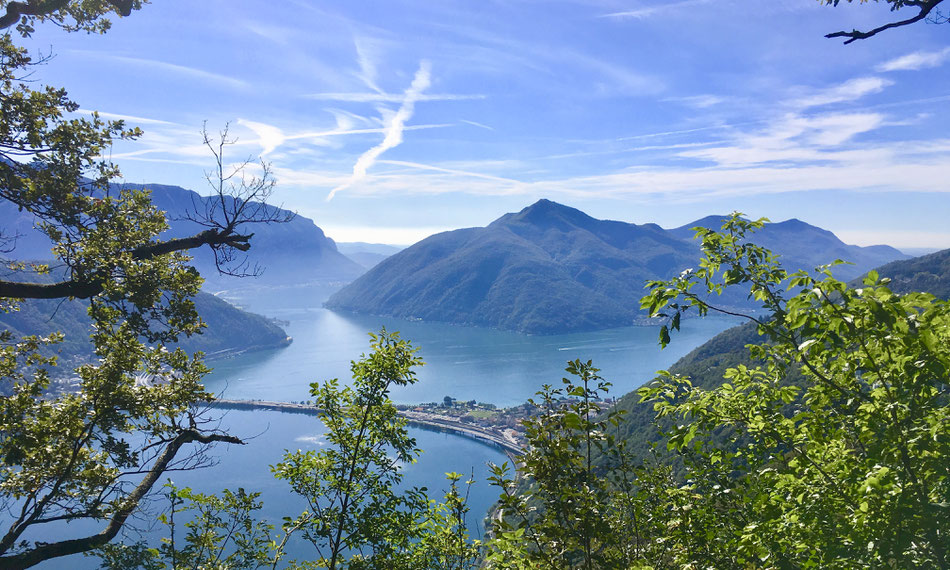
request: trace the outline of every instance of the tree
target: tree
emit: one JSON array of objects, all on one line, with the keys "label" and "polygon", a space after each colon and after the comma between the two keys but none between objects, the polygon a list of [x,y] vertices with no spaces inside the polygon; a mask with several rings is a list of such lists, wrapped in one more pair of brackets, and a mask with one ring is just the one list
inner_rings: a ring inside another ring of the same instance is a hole
[{"label": "tree", "polygon": [[[252,516],[261,506],[256,494],[225,490],[220,496],[199,494],[187,489],[170,489],[171,509],[159,519],[170,529],[160,548],[147,548],[145,544],[109,545],[99,550],[105,567],[126,570],[133,568],[200,568],[220,566],[242,568],[275,567],[279,562],[290,568],[431,569],[458,570],[477,567],[480,542],[469,540],[466,524],[467,498],[459,490],[460,473],[446,473],[450,485],[441,502],[426,497],[426,488],[397,489],[402,479],[401,464],[414,462],[420,452],[388,395],[391,387],[415,382],[414,367],[422,364],[410,343],[384,330],[372,336],[371,352],[352,362],[353,385],[341,388],[336,379],[311,385],[329,445],[318,451],[286,451],[283,461],[272,467],[275,477],[287,481],[293,491],[304,499],[309,509],[294,517],[285,517],[281,535],[275,535],[272,528]],[[314,560],[285,560],[288,543],[301,540],[314,546]],[[184,525],[186,533],[180,537],[175,530]]]},{"label": "tree", "polygon": [[[0,281],[0,300],[3,310],[14,310],[23,299],[86,300],[95,327],[91,338],[98,362],[77,367],[75,392],[50,393],[50,371],[57,361],[42,351],[59,337],[16,339],[7,331],[0,333],[0,498],[5,511],[0,521],[0,566],[26,568],[51,558],[87,551],[113,540],[164,472],[201,464],[201,455],[179,454],[193,444],[240,443],[238,439],[209,428],[196,407],[210,398],[199,381],[206,370],[199,357],[165,347],[182,336],[198,333],[202,325],[191,300],[202,282],[183,252],[206,245],[222,253],[225,262],[235,259],[234,251],[247,251],[251,235],[239,232],[243,224],[267,219],[275,210],[256,205],[272,189],[265,170],[265,179],[246,178],[238,197],[226,197],[228,175],[221,170],[218,211],[204,212],[207,229],[191,237],[168,240],[158,238],[168,223],[143,191],[114,191],[109,182],[119,174],[116,166],[101,158],[113,140],[134,139],[140,133],[118,121],[68,118],[78,107],[63,89],[39,86],[26,80],[36,63],[6,32],[0,41],[0,198],[35,216],[38,226],[53,242],[54,265],[5,262],[16,277]],[[108,14],[128,15],[144,3],[138,0],[31,0],[23,2],[0,1],[0,25],[28,36],[37,22],[50,22],[71,31],[103,32],[109,28]],[[89,535],[58,539],[56,531],[42,530],[76,520],[98,521],[102,529]],[[49,273],[54,283],[27,282],[35,273]],[[6,250],[14,249],[16,236],[3,236]],[[158,382],[139,382],[145,376],[163,379]]]},{"label": "tree", "polygon": [[[528,402],[539,407],[540,413],[524,421],[527,446],[516,478],[512,478],[508,465],[494,466],[490,481],[501,489],[501,494],[492,525],[493,539],[488,542],[488,567],[501,569],[542,568],[557,570],[565,568],[634,568],[650,559],[648,517],[643,516],[643,506],[649,504],[652,486],[646,473],[630,464],[624,445],[609,434],[607,428],[620,422],[619,414],[611,412],[602,415],[598,402],[609,387],[592,363],[576,360],[568,363],[567,372],[579,380],[563,378],[563,387],[544,386],[538,394],[540,400]],[[595,464],[596,455],[609,457],[607,464]]]},{"label": "tree", "polygon": [[[852,289],[832,277],[830,266],[818,268],[814,276],[802,271],[788,275],[772,253],[747,241],[746,234],[764,223],[745,221],[737,213],[724,224],[722,233],[698,228],[704,254],[698,269],[668,281],[653,282],[643,304],[654,316],[668,310],[669,326],[661,331],[661,344],[667,344],[684,311],[723,311],[706,299],[730,286],[747,286],[750,297],[762,303],[763,312],[748,316],[768,342],[748,347],[754,360],[767,363],[756,367],[741,365],[727,370],[724,385],[707,391],[694,388],[687,378],[666,375],[640,391],[645,401],[654,402],[659,417],[678,420],[669,433],[669,446],[687,458],[686,492],[691,496],[689,516],[680,517],[668,540],[678,565],[862,568],[873,567],[947,568],[950,564],[950,472],[950,304],[925,293],[894,294],[873,270],[865,277],[862,288]],[[732,438],[712,437],[716,432],[732,434]]]},{"label": "tree", "polygon": [[401,480],[400,463],[413,463],[420,452],[406,430],[406,420],[401,417],[389,398],[391,386],[402,386],[415,382],[413,368],[423,363],[409,343],[383,329],[378,335],[372,334],[372,353],[351,364],[353,384],[341,388],[336,380],[311,385],[311,392],[326,429],[327,449],[289,452],[273,469],[276,478],[288,481],[294,492],[305,499],[310,508],[284,527],[286,534],[299,533],[315,547],[320,565],[332,569],[343,567],[349,557],[362,562],[350,560],[349,565],[359,567],[385,560],[395,568],[395,560],[410,546],[417,517],[426,504],[424,492],[416,488],[398,494],[394,488]]},{"label": "tree", "polygon": [[[908,18],[888,23],[864,32],[856,30],[848,31],[840,31],[827,34],[825,38],[847,38],[844,44],[848,44],[858,40],[866,39],[886,30],[912,24],[926,19],[935,23],[944,23],[948,20],[938,12],[937,7],[945,0],[886,0],[893,12],[908,7],[918,10],[915,14]],[[828,5],[837,6],[841,0],[818,0]],[[869,0],[861,0],[862,4]],[[849,4],[854,0],[847,0]]]}]

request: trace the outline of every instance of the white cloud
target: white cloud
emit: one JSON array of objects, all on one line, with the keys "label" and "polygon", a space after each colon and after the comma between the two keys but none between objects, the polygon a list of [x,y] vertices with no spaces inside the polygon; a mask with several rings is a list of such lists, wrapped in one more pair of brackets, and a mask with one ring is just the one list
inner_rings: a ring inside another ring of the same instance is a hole
[{"label": "white cloud", "polygon": [[268,124],[242,119],[238,119],[237,123],[250,129],[258,136],[258,143],[262,148],[261,155],[267,155],[283,144],[286,138],[281,129]]},{"label": "white cloud", "polygon": [[700,109],[704,109],[718,105],[726,101],[726,99],[719,96],[707,94],[692,96],[674,97],[663,99],[663,101],[677,102],[688,106]]},{"label": "white cloud", "polygon": [[457,169],[424,164],[413,162],[390,160],[380,160],[379,163],[407,167],[420,170],[426,170],[451,174],[467,177],[479,178],[501,182],[507,184],[520,184],[520,181],[514,179],[479,173]]},{"label": "white cloud", "polygon": [[384,92],[377,84],[377,70],[375,62],[373,45],[371,41],[357,37],[353,39],[357,53],[357,59],[360,69],[358,76],[364,84],[375,92],[380,94]]},{"label": "white cloud", "polygon": [[894,83],[890,80],[872,76],[852,79],[834,87],[822,90],[810,95],[791,101],[792,107],[807,108],[842,102],[854,101],[867,95],[880,92],[886,87]]},{"label": "white cloud", "polygon": [[937,67],[941,65],[950,58],[950,47],[939,51],[931,52],[918,51],[896,58],[892,59],[877,66],[875,69],[880,72],[886,72],[902,70],[920,70],[920,69]]},{"label": "white cloud", "polygon": [[348,181],[333,188],[326,198],[327,201],[331,200],[338,192],[347,188],[366,177],[368,170],[384,152],[397,146],[402,143],[405,124],[414,115],[414,107],[420,96],[431,85],[431,67],[428,61],[422,61],[410,86],[406,91],[399,110],[390,118],[383,141],[378,145],[364,152],[357,160],[353,167],[353,172]]},{"label": "white cloud", "polygon": [[492,131],[496,130],[492,127],[475,121],[460,119],[460,122],[464,123],[484,129]]},{"label": "white cloud", "polygon": [[122,120],[128,123],[134,123],[131,126],[135,123],[152,124],[173,125],[174,123],[168,121],[137,116],[97,111],[86,109],[78,109],[76,112],[81,114],[90,115],[97,112],[100,117],[108,119]]}]

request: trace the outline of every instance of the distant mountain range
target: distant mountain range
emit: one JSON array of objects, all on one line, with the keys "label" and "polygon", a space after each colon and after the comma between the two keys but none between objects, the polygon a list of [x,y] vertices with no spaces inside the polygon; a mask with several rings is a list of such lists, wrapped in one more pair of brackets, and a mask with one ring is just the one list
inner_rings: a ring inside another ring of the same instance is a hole
[{"label": "distant mountain range", "polygon": [[[246,298],[252,298],[260,291],[290,284],[294,286],[316,282],[324,284],[350,281],[366,269],[338,252],[334,242],[308,218],[297,216],[290,223],[269,225],[257,224],[245,228],[254,235],[248,261],[263,267],[264,273],[258,278],[238,278],[219,275],[215,268],[212,254],[206,247],[192,251],[194,264],[206,280],[206,290],[226,289]],[[202,350],[212,357],[255,349],[279,347],[290,343],[286,333],[275,323],[259,315],[245,312],[212,295],[199,294],[195,299],[199,313],[208,325],[203,334],[182,341],[181,346],[189,351]],[[66,341],[56,348],[66,360],[90,357],[89,323],[84,302],[31,301],[22,304],[20,312],[0,315],[0,325],[20,334],[43,334],[57,330],[66,332]],[[0,218],[5,235],[18,235],[15,249],[4,256],[22,260],[46,260],[51,258],[51,244],[47,237],[35,228],[32,214],[20,210],[4,200],[0,205]],[[166,211],[171,227],[163,237],[170,238],[192,235],[206,228],[182,218],[193,208],[202,209],[207,198],[177,186],[151,184],[143,186],[152,192],[152,201],[160,209]],[[114,188],[142,188],[143,185],[125,184]],[[322,295],[318,301],[326,297],[321,288],[319,293],[302,292],[306,295]]]},{"label": "distant mountain range", "polygon": [[[279,224],[254,224],[246,226],[241,230],[253,233],[252,246],[247,255],[250,265],[258,265],[264,270],[260,277],[239,279],[218,274],[211,251],[205,247],[190,251],[195,266],[213,289],[223,287],[234,288],[284,284],[290,282],[297,284],[315,281],[351,281],[365,270],[361,265],[340,253],[333,240],[325,236],[322,230],[309,218],[297,215],[291,222]],[[171,228],[161,236],[167,239],[192,235],[207,228],[184,218],[187,213],[196,209],[202,210],[209,198],[177,186],[154,184],[122,184],[113,186],[116,190],[124,188],[136,189],[145,188],[151,191],[153,205],[166,212]],[[20,234],[12,255],[17,259],[41,260],[51,258],[51,244],[44,234],[35,229],[32,214],[21,212],[9,202],[1,202],[0,217],[6,232]],[[278,212],[286,212],[278,208],[272,209]]]},{"label": "distant mountain range", "polygon": [[[595,219],[576,209],[542,199],[519,212],[504,215],[486,227],[463,229],[436,234],[386,259],[331,297],[325,305],[332,309],[407,318],[482,326],[541,334],[591,330],[629,325],[645,316],[638,309],[645,281],[668,278],[698,263],[699,247],[690,228],[697,226],[719,228],[723,216],[711,216],[669,231],[651,223],[642,225]],[[889,246],[859,247],[844,244],[830,232],[796,220],[767,225],[755,235],[755,240],[781,254],[788,268],[809,268],[841,258],[855,264],[837,268],[838,277],[849,279],[886,262],[907,257]],[[742,297],[723,297],[722,302],[731,305],[747,303]]]},{"label": "distant mountain range", "polygon": [[[311,219],[297,215],[291,222],[276,224],[253,224],[244,227],[241,231],[252,232],[251,248],[247,254],[249,263],[259,265],[264,272],[258,277],[238,279],[219,275],[215,268],[213,255],[207,247],[188,252],[194,257],[194,264],[212,289],[254,287],[329,281],[349,281],[366,271],[362,266],[339,252],[334,242]],[[182,187],[153,184],[123,184],[118,188],[145,188],[150,190],[153,204],[167,213],[171,228],[164,237],[170,238],[192,235],[206,229],[196,223],[181,218],[196,207],[200,210],[209,199]],[[279,212],[286,212],[278,208],[273,208]]]},{"label": "distant mountain range", "polygon": [[384,244],[379,244],[360,242],[336,242],[338,251],[367,269],[369,269],[388,257],[400,251],[405,248]]}]

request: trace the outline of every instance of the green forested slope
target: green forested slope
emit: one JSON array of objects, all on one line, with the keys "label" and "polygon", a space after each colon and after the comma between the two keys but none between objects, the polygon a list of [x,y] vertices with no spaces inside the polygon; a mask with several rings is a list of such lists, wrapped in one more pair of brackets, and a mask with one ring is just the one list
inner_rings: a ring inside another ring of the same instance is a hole
[{"label": "green forested slope", "polygon": [[[688,376],[694,385],[705,388],[713,388],[723,383],[723,374],[729,368],[742,364],[752,365],[746,345],[762,342],[754,323],[746,323],[720,333],[676,362],[669,370],[673,373]],[[900,293],[918,291],[927,292],[944,299],[950,299],[950,249],[928,255],[889,263],[877,269],[881,277],[891,277],[891,290]],[[655,415],[651,404],[639,404],[639,397],[634,391],[619,398],[616,407],[625,413],[615,432],[619,439],[626,440],[629,447],[638,457],[643,458],[649,454],[650,444],[660,441],[659,433],[653,423]],[[856,280],[851,286],[860,286]]]},{"label": "green forested slope", "polygon": [[[207,325],[202,334],[180,339],[179,345],[188,352],[203,351],[211,358],[243,351],[283,346],[289,343],[289,338],[282,328],[266,317],[240,310],[223,300],[205,293],[199,293],[194,299],[197,311]],[[19,310],[11,313],[0,313],[0,328],[10,330],[16,335],[47,335],[53,332],[64,332],[64,341],[55,346],[55,350],[66,363],[85,360],[92,355],[92,347],[89,341],[90,321],[85,303],[56,300],[31,300],[21,303]]]}]

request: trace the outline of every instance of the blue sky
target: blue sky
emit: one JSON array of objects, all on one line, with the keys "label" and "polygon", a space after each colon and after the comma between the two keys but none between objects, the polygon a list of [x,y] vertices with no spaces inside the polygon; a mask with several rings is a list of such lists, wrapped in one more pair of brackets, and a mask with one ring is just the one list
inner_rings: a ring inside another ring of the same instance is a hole
[{"label": "blue sky", "polygon": [[596,217],[675,227],[708,214],[738,210],[777,221],[795,217],[833,231],[851,244],[887,243],[900,247],[950,247],[950,25],[917,24],[845,46],[822,35],[841,29],[867,29],[894,17],[881,2],[828,7],[815,0],[484,0],[314,2],[299,0],[156,0],[100,38],[42,27],[26,45],[56,54],[33,78],[66,88],[84,110],[126,118],[147,133],[138,141],[117,145],[111,152],[128,182],[177,184],[203,193],[211,156],[201,145],[201,123],[216,131],[228,122],[239,142],[228,150],[233,161],[260,155],[271,164],[279,182],[276,201],[313,219],[335,240],[407,244],[439,230],[482,225],[544,197],[579,208]]}]

